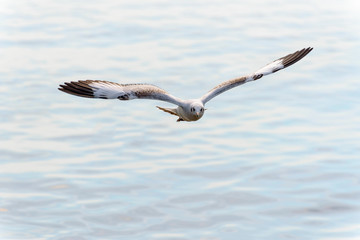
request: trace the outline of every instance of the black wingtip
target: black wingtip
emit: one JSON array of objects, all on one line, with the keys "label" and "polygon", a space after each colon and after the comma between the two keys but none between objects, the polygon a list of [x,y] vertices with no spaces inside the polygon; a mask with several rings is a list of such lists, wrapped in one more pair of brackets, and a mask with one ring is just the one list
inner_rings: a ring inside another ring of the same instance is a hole
[{"label": "black wingtip", "polygon": [[60,87],[57,89],[59,90],[66,93],[77,96],[89,98],[94,98],[93,91],[89,86],[85,84],[81,81],[73,81],[71,82],[64,82],[64,84],[59,84]]},{"label": "black wingtip", "polygon": [[313,50],[312,46],[307,48],[303,48],[302,50],[297,51],[282,58],[281,57],[284,68],[285,68],[299,61],[300,60]]}]

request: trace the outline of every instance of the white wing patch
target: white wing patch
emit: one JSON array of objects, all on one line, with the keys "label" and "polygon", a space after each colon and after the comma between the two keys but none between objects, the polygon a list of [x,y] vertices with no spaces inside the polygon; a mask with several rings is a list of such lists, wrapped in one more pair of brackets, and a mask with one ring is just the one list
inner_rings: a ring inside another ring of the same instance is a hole
[{"label": "white wing patch", "polygon": [[110,82],[101,82],[99,81],[95,82],[95,81],[89,84],[93,90],[93,93],[95,98],[100,98],[113,99],[118,98],[119,94],[120,95],[128,94],[129,100],[136,98],[133,94],[129,94],[125,92],[124,87],[124,86],[119,85],[114,83],[114,84]]},{"label": "white wing patch", "polygon": [[277,60],[256,71],[254,74],[254,75],[258,75],[262,74],[264,76],[275,72],[284,68],[283,61],[284,60],[281,59]]}]

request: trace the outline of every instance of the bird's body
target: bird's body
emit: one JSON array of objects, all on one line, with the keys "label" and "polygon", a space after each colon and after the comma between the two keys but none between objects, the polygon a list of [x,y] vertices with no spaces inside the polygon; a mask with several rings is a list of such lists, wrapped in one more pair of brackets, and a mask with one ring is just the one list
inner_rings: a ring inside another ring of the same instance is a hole
[{"label": "bird's body", "polygon": [[179,117],[177,121],[196,121],[200,119],[203,115],[205,110],[204,105],[199,99],[192,99],[194,100],[189,100],[185,101],[183,105],[176,107],[178,108],[164,108],[157,106],[159,109]]},{"label": "bird's body", "polygon": [[257,80],[266,75],[273,73],[289,66],[300,60],[310,52],[313,48],[306,48],[276,60],[262,68],[251,74],[223,82],[212,89],[207,93],[198,99],[184,100],[171,95],[164,90],[156,86],[148,84],[120,84],[112,82],[99,80],[81,80],[74,82],[65,82],[64,85],[60,85],[59,90],[73,95],[91,98],[114,99],[124,100],[141,99],[151,99],[169,102],[178,106],[177,108],[167,108],[157,107],[161,110],[179,117],[177,121],[197,121],[203,116],[205,109],[204,107],[206,103],[216,96],[230,89],[248,82]]}]

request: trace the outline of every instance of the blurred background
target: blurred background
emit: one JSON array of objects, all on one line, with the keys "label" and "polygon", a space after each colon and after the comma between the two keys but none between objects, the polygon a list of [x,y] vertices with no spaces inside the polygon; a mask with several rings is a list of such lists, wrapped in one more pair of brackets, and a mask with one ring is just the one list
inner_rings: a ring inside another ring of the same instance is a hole
[{"label": "blurred background", "polygon": [[[173,240],[196,239],[208,240],[225,239],[292,239],[343,240],[360,238],[360,150],[359,69],[360,41],[359,26],[360,22],[359,3],[353,0],[335,1],[287,1],[283,0],[221,1],[165,1],[161,0],[139,1],[107,1],[1,0],[0,16],[0,239],[146,239]],[[115,100],[86,99],[68,95],[57,90],[60,83],[82,79],[98,79],[124,83],[150,83],[163,88],[174,95],[186,99],[199,97],[221,82],[250,73],[280,57],[309,46],[315,49],[298,63],[277,73],[228,91],[209,102],[205,116],[197,122],[176,122],[176,117],[160,111],[154,106],[172,107],[168,103],[138,100],[123,102]]]}]

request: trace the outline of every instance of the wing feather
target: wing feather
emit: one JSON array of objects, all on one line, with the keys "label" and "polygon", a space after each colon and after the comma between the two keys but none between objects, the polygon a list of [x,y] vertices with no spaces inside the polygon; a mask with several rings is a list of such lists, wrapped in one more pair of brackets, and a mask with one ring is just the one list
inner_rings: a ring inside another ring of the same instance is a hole
[{"label": "wing feather", "polygon": [[313,48],[309,47],[295,52],[278,59],[268,64],[262,68],[251,74],[247,76],[243,76],[238,78],[226,81],[218,85],[212,89],[201,98],[201,100],[204,104],[209,101],[213,98],[222,93],[233,88],[243,84],[247,82],[257,80],[266,75],[271,74],[287,67],[295,63],[307,55]]},{"label": "wing feather", "polygon": [[178,105],[182,105],[184,101],[180,99],[169,94],[164,90],[156,86],[148,84],[121,84],[108,81],[96,80],[80,80],[78,81],[66,82],[60,86],[59,90],[70,94],[82,97],[92,98],[113,99],[125,100],[140,99],[151,99],[169,102]]}]

